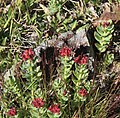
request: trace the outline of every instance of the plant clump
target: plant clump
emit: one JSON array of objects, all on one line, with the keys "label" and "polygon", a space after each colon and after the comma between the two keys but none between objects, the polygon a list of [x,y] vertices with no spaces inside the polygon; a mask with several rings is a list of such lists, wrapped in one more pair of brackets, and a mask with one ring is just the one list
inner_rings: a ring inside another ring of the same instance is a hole
[{"label": "plant clump", "polygon": [[120,117],[119,113],[120,93],[120,80],[119,82],[120,74],[120,53],[119,49],[120,45],[120,17],[119,8],[120,4],[119,0],[110,1],[112,0],[103,1],[103,0],[34,0],[17,0],[13,1],[0,1],[0,118],[5,118],[9,117],[18,118],[87,118],[116,118]]}]

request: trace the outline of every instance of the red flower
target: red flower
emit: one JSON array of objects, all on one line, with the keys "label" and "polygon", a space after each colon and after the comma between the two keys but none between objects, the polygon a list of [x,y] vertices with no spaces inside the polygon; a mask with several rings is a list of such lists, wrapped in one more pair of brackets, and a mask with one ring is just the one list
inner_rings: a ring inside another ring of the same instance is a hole
[{"label": "red flower", "polygon": [[64,47],[59,51],[61,56],[63,57],[66,56],[70,56],[71,52],[71,49],[67,47]]},{"label": "red flower", "polygon": [[83,97],[87,95],[89,93],[86,91],[87,90],[83,88],[79,90],[79,94]]},{"label": "red flower", "polygon": [[36,98],[32,101],[32,105],[37,108],[43,107],[44,105],[44,101],[40,98]]},{"label": "red flower", "polygon": [[80,64],[86,64],[88,59],[88,57],[84,55],[82,58],[80,55],[74,59],[74,62]]},{"label": "red flower", "polygon": [[108,21],[104,22],[103,21],[102,25],[104,28],[110,25],[110,22],[106,22]]},{"label": "red flower", "polygon": [[64,90],[63,93],[64,97],[67,93],[67,90]]},{"label": "red flower", "polygon": [[59,109],[58,105],[54,104],[52,105],[48,108],[49,111],[55,114],[55,113],[60,114],[60,107]]},{"label": "red flower", "polygon": [[15,116],[16,114],[16,110],[13,106],[13,108],[10,108],[7,114],[10,116]]},{"label": "red flower", "polygon": [[22,55],[22,59],[25,61],[29,59],[32,60],[34,56],[34,52],[31,48],[29,49],[24,51]]}]

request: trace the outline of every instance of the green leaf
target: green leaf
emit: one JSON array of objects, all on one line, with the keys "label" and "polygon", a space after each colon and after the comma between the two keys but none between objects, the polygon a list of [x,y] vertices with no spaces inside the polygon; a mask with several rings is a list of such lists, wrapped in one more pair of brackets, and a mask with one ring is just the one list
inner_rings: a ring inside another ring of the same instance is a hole
[{"label": "green leaf", "polygon": [[39,72],[37,75],[37,77],[41,77],[42,73],[43,72]]},{"label": "green leaf", "polygon": [[8,11],[8,19],[5,24],[4,27],[5,29],[11,20],[13,16],[13,12],[11,6]]},{"label": "green leaf", "polygon": [[96,29],[98,33],[102,36],[106,36],[110,34],[111,32],[107,30],[101,25],[96,28]]},{"label": "green leaf", "polygon": [[59,118],[60,117],[62,113],[60,111],[60,114],[54,113],[56,114],[51,113],[48,109],[47,111],[47,114],[49,118]]},{"label": "green leaf", "polygon": [[110,25],[107,27],[107,31],[111,33],[114,31],[114,25]]},{"label": "green leaf", "polygon": [[102,37],[100,34],[95,31],[94,34],[95,39],[99,42],[101,41]]},{"label": "green leaf", "polygon": [[111,54],[107,53],[104,57],[104,63],[106,67],[108,66],[113,62],[114,58],[114,54]]},{"label": "green leaf", "polygon": [[77,84],[78,80],[77,81],[74,77],[72,80],[75,85]]},{"label": "green leaf", "polygon": [[4,26],[4,28],[6,28],[12,17],[11,15],[6,22]]},{"label": "green leaf", "polygon": [[100,52],[105,52],[106,48],[106,45],[102,45],[102,46],[98,43],[95,44],[95,45]]},{"label": "green leaf", "polygon": [[61,22],[61,16],[59,11],[56,16],[58,17],[56,18],[60,21],[58,22]]},{"label": "green leaf", "polygon": [[85,3],[87,3],[91,0],[85,0]]},{"label": "green leaf", "polygon": [[39,72],[40,70],[40,66],[39,66],[36,68],[36,72]]},{"label": "green leaf", "polygon": [[111,37],[112,39],[112,34],[111,34],[106,37],[104,37],[104,41],[109,42],[110,42]]},{"label": "green leaf", "polygon": [[[0,46],[0,52],[4,51],[6,48],[7,47]],[[0,64],[1,64],[1,63],[0,62]]]},{"label": "green leaf", "polygon": [[63,22],[63,24],[66,24],[71,21],[72,17],[71,15],[70,17],[65,19]]},{"label": "green leaf", "polygon": [[76,19],[71,25],[71,29],[73,30],[77,25],[78,24]]},{"label": "green leaf", "polygon": [[68,101],[68,97],[62,96],[62,100],[67,101]]}]

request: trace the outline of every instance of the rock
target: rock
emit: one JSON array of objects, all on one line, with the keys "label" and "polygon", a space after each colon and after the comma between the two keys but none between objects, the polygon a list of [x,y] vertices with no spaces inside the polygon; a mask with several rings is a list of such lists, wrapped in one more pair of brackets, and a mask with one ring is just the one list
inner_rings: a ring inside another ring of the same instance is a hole
[{"label": "rock", "polygon": [[62,46],[67,46],[73,48],[71,49],[76,49],[80,47],[81,45],[85,47],[86,46],[90,46],[89,43],[88,38],[87,38],[85,29],[81,29],[81,30],[76,32],[75,35],[72,31],[64,32],[66,33],[62,33],[56,38],[54,38],[50,40],[44,42],[39,45],[41,46],[38,46],[38,47],[34,49],[36,55],[39,56],[41,51],[42,50],[46,50],[47,47],[57,47],[58,49],[64,47]]}]

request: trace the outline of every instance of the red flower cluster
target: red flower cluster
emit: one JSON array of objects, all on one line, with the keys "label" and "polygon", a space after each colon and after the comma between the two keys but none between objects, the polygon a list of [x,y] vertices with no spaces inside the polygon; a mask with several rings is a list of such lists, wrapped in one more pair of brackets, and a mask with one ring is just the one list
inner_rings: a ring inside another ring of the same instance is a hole
[{"label": "red flower cluster", "polygon": [[69,56],[70,56],[71,53],[71,49],[67,47],[63,47],[59,52],[62,57]]},{"label": "red flower cluster", "polygon": [[108,21],[104,22],[103,21],[102,25],[104,28],[110,25],[110,22],[106,22]]},{"label": "red flower cluster", "polygon": [[16,114],[16,109],[14,107],[10,109],[9,110],[7,113],[9,116],[15,116]]},{"label": "red flower cluster", "polygon": [[36,98],[32,101],[32,105],[37,108],[43,107],[44,105],[44,101],[40,98]]},{"label": "red flower cluster", "polygon": [[80,55],[74,59],[74,62],[80,64],[86,64],[88,59],[88,57],[84,55],[82,58]]},{"label": "red flower cluster", "polygon": [[31,48],[29,49],[24,51],[22,55],[22,59],[25,61],[29,59],[32,60],[34,56],[34,52]]},{"label": "red flower cluster", "polygon": [[83,88],[79,90],[79,94],[83,97],[87,95],[89,93],[86,91],[87,90]]},{"label": "red flower cluster", "polygon": [[51,105],[48,109],[49,111],[55,114],[55,113],[60,114],[60,109],[58,105],[55,104]]},{"label": "red flower cluster", "polygon": [[64,90],[63,93],[64,97],[67,93],[67,90]]}]

